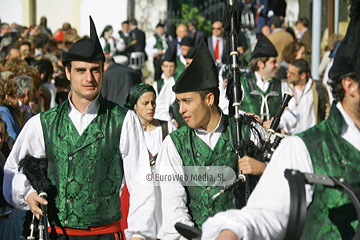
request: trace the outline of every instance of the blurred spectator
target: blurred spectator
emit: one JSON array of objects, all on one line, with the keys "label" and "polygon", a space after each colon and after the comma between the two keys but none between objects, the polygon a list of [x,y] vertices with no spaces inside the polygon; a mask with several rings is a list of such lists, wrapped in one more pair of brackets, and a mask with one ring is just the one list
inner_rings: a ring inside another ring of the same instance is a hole
[{"label": "blurred spectator", "polygon": [[284,48],[284,49],[282,53],[282,61],[278,63],[280,67],[278,71],[278,79],[282,80],[283,79],[287,79],[287,72],[289,64],[293,61],[297,59],[304,59],[306,55],[306,48],[304,44],[299,42],[293,42]]},{"label": "blurred spectator", "polygon": [[202,40],[206,41],[206,35],[204,31],[197,29],[197,24],[198,24],[197,20],[193,19],[188,24],[188,32],[189,30],[188,36],[192,37],[194,40],[194,46],[198,46]]},{"label": "blurred spectator", "polygon": [[309,55],[311,54],[312,48],[312,39],[310,30],[308,29],[309,25],[309,20],[306,18],[299,18],[299,19],[296,23],[295,27],[297,32],[296,33],[296,34],[298,41],[304,44],[305,44],[306,50]]},{"label": "blurred spectator", "polygon": [[271,18],[271,28],[272,32],[269,36],[268,34],[268,39],[272,42],[276,49],[278,53],[277,62],[280,62],[282,59],[282,52],[284,48],[292,42],[293,42],[293,37],[288,32],[283,29],[284,20],[282,19],[278,16],[274,16],[272,17]]},{"label": "blurred spectator", "polygon": [[33,99],[34,84],[32,79],[28,76],[24,75],[14,78],[13,80],[18,86],[18,88],[17,93],[19,102],[19,106],[18,108],[14,108],[14,110],[13,114],[20,126],[22,128],[29,118],[30,119],[33,115],[29,104]]},{"label": "blurred spectator", "polygon": [[15,82],[11,81],[7,81],[2,79],[0,79],[0,114],[2,115],[2,119],[6,122],[8,128],[8,132],[12,139],[16,141],[18,134],[19,134],[21,129],[19,124],[16,120],[12,113],[13,108],[18,106],[18,98],[17,94],[18,86]]},{"label": "blurred spectator", "polygon": [[260,32],[267,37],[268,37],[269,34],[270,36],[271,30],[270,32],[270,27],[267,25],[263,25],[261,28]]},{"label": "blurred spectator", "polygon": [[48,35],[52,35],[52,31],[51,30],[47,25],[47,18],[43,16],[43,17],[40,18],[40,22],[39,26],[41,34],[42,33],[44,33]]},{"label": "blurred spectator", "polygon": [[223,23],[219,21],[215,21],[212,25],[212,36],[208,37],[207,41],[208,47],[213,57],[215,62],[220,64],[221,63],[226,63],[227,56],[226,52],[226,48],[223,36],[223,32],[224,30],[222,24]]},{"label": "blurred spectator", "polygon": [[57,91],[55,100],[57,104],[60,104],[69,98],[68,97],[70,87],[70,83],[65,74],[61,74],[55,77],[55,84]]},{"label": "blurred spectator", "polygon": [[31,52],[31,44],[30,42],[26,40],[21,40],[23,41],[19,41],[17,45],[20,51],[21,58],[24,59],[28,57],[32,57]]},{"label": "blurred spectator", "polygon": [[16,58],[20,58],[21,57],[19,49],[15,46],[9,46],[7,49],[7,54],[5,59],[7,60]]},{"label": "blurred spectator", "polygon": [[103,85],[101,91],[103,97],[120,105],[123,105],[126,95],[132,87],[139,83],[143,82],[142,81],[141,75],[136,71],[126,66],[119,64],[115,63],[113,58],[111,56],[107,56],[104,65],[105,72],[103,80]]},{"label": "blurred spectator", "polygon": [[180,47],[180,43],[182,39],[188,35],[188,31],[187,26],[183,24],[179,24],[176,29],[176,39],[170,42],[168,52],[171,55],[173,55],[175,51],[176,53],[176,55],[179,56],[181,55]]},{"label": "blurred spectator", "polygon": [[341,42],[344,37],[342,34],[332,34],[328,39],[328,43],[327,45],[324,53],[319,66],[318,68],[318,72],[320,76],[322,76],[326,68],[330,62],[331,61],[330,56],[329,58],[331,52],[334,48],[334,44],[335,45],[339,42]]},{"label": "blurred spectator", "polygon": [[130,53],[134,51],[134,49],[132,41],[134,40],[130,34],[129,33],[129,21],[125,21],[121,23],[122,27],[122,30],[118,31],[119,36],[119,40],[120,38],[124,41],[125,45],[125,49],[122,51],[117,53],[117,55],[124,55],[128,57],[129,57]]},{"label": "blurred spectator", "polygon": [[49,39],[48,35],[44,33],[40,33],[34,37],[33,42],[35,46],[35,57],[42,56],[46,53],[47,53],[47,51]]},{"label": "blurred spectator", "polygon": [[134,51],[137,52],[143,52],[145,55],[145,61],[147,60],[147,56],[145,52],[146,40],[145,34],[142,30],[138,29],[137,24],[137,20],[135,19],[131,19],[129,22],[129,26],[131,30],[131,32],[130,33],[133,39],[137,41],[136,42],[134,45]]},{"label": "blurred spectator", "polygon": [[10,33],[11,31],[10,25],[9,24],[4,22],[5,23],[1,23],[0,26],[0,42],[6,33]]},{"label": "blurred spectator", "polygon": [[13,72],[16,76],[20,70],[21,69],[27,66],[28,66],[28,64],[25,60],[18,58],[13,58],[15,59],[10,59],[5,63],[4,67],[4,71],[8,71]]},{"label": "blurred spectator", "polygon": [[172,37],[168,34],[166,33],[164,28],[164,24],[163,24],[159,22],[156,26],[156,32],[149,38],[148,39],[146,45],[146,51],[147,55],[153,57],[153,63],[155,71],[154,78],[156,80],[160,78],[162,73],[161,66],[161,62],[163,58],[169,47],[169,43],[172,41]]},{"label": "blurred spectator", "polygon": [[116,39],[112,36],[113,32],[113,29],[111,25],[107,25],[102,32],[99,39],[101,45],[104,52],[105,56],[109,55],[111,56],[115,56],[117,51],[120,52],[124,50],[125,48],[125,41],[124,43],[123,39]]}]

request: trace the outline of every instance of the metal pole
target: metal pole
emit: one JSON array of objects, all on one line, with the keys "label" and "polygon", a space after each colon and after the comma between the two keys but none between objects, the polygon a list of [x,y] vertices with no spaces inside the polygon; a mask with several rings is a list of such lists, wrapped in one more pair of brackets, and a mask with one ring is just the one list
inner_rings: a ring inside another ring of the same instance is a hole
[{"label": "metal pole", "polygon": [[313,1],[312,18],[312,50],[311,59],[312,73],[313,79],[318,80],[319,80],[320,77],[318,73],[318,68],[320,61],[320,52],[321,32],[321,23],[322,1],[320,0],[316,0],[318,1]]},{"label": "metal pole", "polygon": [[334,33],[337,34],[339,33],[339,24],[340,8],[340,0],[333,0],[335,1],[334,4]]}]

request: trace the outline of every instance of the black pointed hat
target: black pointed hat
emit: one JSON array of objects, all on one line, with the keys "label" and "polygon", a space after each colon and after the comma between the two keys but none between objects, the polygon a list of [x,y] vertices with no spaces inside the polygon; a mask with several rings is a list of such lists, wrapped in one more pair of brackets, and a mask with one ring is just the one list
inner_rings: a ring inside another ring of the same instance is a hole
[{"label": "black pointed hat", "polygon": [[333,63],[333,64],[329,72],[329,78],[333,80],[335,78],[343,74],[344,74],[356,71],[355,70],[354,60],[353,55],[353,49],[348,45],[347,40],[348,39],[344,39],[341,43],[337,50]]},{"label": "black pointed hat", "polygon": [[156,25],[156,29],[158,27],[164,27],[165,25],[163,22],[159,21],[160,22]]},{"label": "black pointed hat", "polygon": [[99,60],[105,62],[105,57],[100,43],[98,37],[94,23],[91,16],[89,16],[90,18],[90,38],[85,38],[78,41],[72,45],[68,51],[63,53],[62,56],[62,62],[65,67],[66,62],[74,61],[78,61],[91,62]]},{"label": "black pointed hat", "polygon": [[176,63],[177,51],[166,51],[164,55],[164,59],[163,57],[162,62],[166,61],[171,62],[172,62]]},{"label": "black pointed hat", "polygon": [[189,92],[200,91],[216,87],[218,87],[218,72],[216,67],[212,56],[208,48],[203,40],[202,40],[196,52],[192,62],[184,71],[179,77],[176,83],[172,88],[175,93],[180,93]]},{"label": "black pointed hat", "polygon": [[251,59],[265,57],[277,57],[278,55],[277,51],[273,44],[271,42],[266,36],[261,33],[260,34],[258,38],[257,43],[255,47],[253,53],[252,51]]},{"label": "black pointed hat", "polygon": [[198,48],[199,47],[195,46],[193,47],[189,50],[189,51],[184,57],[185,59],[189,58],[187,59],[193,59],[196,52]]},{"label": "black pointed hat", "polygon": [[194,39],[192,37],[188,36],[187,36],[183,38],[182,39],[180,43],[180,46],[187,46],[192,47],[194,44]]}]

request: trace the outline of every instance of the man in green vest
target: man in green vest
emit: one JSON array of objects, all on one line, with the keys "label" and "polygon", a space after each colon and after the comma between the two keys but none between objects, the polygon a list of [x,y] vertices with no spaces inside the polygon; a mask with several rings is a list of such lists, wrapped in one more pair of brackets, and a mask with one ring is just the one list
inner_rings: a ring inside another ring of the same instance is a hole
[{"label": "man in green vest", "polygon": [[155,81],[156,81],[160,78],[162,73],[161,64],[166,52],[167,52],[169,44],[173,39],[172,38],[169,34],[165,32],[164,25],[163,23],[159,22],[156,26],[156,32],[147,40],[145,50],[148,56],[154,57],[153,58],[153,63],[155,72],[154,77]]},{"label": "man in green vest", "polygon": [[[79,40],[67,52],[62,55],[62,61],[66,70],[66,75],[70,82],[72,90],[69,94],[69,99],[56,107],[31,118],[25,126],[14,146],[5,166],[4,189],[4,196],[9,203],[19,209],[30,210],[35,214],[42,214],[38,204],[48,205],[51,239],[85,239],[121,239],[121,231],[119,223],[121,218],[119,193],[124,178],[129,189],[131,206],[129,210],[128,227],[125,231],[126,239],[155,239],[155,222],[153,218],[154,206],[154,188],[146,180],[146,175],[151,173],[148,162],[149,158],[144,140],[140,123],[134,113],[101,97],[100,92],[102,82],[105,57],[100,44],[93,21],[90,16],[90,38]],[[47,201],[40,197],[30,184],[23,172],[18,172],[19,162],[27,155],[47,159],[47,177],[55,187],[56,191]]]},{"label": "man in green vest", "polygon": [[133,45],[135,44],[131,42],[134,40],[130,34],[129,33],[129,21],[125,21],[123,22],[122,23],[122,30],[118,31],[119,37],[123,39],[125,44],[125,50],[121,52],[118,52],[117,55],[124,55],[128,57],[130,56],[131,52],[135,51]]},{"label": "man in green vest", "polygon": [[[332,89],[335,99],[328,118],[310,129],[295,136],[286,138],[275,152],[270,163],[251,196],[246,207],[240,210],[232,210],[220,213],[209,219],[203,225],[203,239],[227,240],[248,239],[283,239],[289,218],[290,206],[290,195],[289,186],[284,174],[284,169],[294,169],[303,172],[342,177],[351,185],[359,191],[360,121],[360,56],[357,44],[351,45],[349,41],[341,43],[334,60],[334,64],[329,74]],[[306,203],[308,207],[305,226],[301,239],[353,239],[358,223],[355,209],[346,194],[336,189],[326,188],[322,185],[306,186]],[[352,22],[349,23],[348,34],[358,34],[359,30],[351,29]]]},{"label": "man in green vest", "polygon": [[183,38],[182,39],[180,43],[180,50],[181,54],[176,58],[176,69],[174,79],[175,77],[175,81],[177,80],[184,70],[186,66],[186,61],[184,57],[190,50],[193,46],[193,38],[187,36]]},{"label": "man in green vest", "polygon": [[[280,105],[284,91],[288,88],[286,83],[278,79],[277,78],[278,65],[276,59],[278,54],[274,46],[264,34],[260,34],[256,45],[252,53],[251,60],[249,64],[251,74],[246,74],[241,77],[241,84],[244,95],[240,109],[251,115],[255,115],[257,119],[266,129],[270,127],[272,120],[276,113]],[[286,115],[281,119],[280,127],[288,121],[284,118]],[[290,123],[293,118],[290,115]]]},{"label": "man in green vest", "polygon": [[[226,166],[233,171],[234,177],[239,165],[244,174],[261,175],[266,167],[265,163],[256,160],[250,157],[244,157],[239,160],[235,151],[236,147],[235,126],[234,119],[222,113],[218,106],[219,99],[218,74],[213,58],[204,41],[202,41],[195,54],[193,61],[184,71],[173,88],[180,106],[179,110],[187,124],[171,134],[165,139],[158,156],[156,177],[161,177],[165,175],[183,175],[186,167],[193,166],[204,167],[210,169],[219,165],[223,170]],[[192,226],[201,227],[202,223],[209,217],[220,211],[236,208],[236,200],[230,191],[223,194],[214,201],[210,198],[223,188],[212,184],[208,184],[204,186],[190,186],[179,181],[168,185],[160,179],[159,183],[161,188],[162,199],[163,222],[158,235],[158,239],[179,239],[180,235],[174,228],[175,222],[181,222]],[[254,156],[259,154],[257,146],[259,147],[261,126],[256,127],[255,119],[242,114],[241,123],[241,134],[244,140],[249,140],[249,146],[253,146],[252,150],[248,152],[248,156]],[[238,150],[241,154],[246,144],[242,144]],[[196,185],[198,181],[191,181]]]}]

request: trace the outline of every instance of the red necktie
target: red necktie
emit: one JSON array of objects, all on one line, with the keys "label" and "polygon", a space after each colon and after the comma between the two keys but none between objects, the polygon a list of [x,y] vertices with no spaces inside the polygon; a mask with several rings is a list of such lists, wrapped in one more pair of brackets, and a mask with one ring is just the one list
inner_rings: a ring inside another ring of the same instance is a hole
[{"label": "red necktie", "polygon": [[217,38],[216,43],[214,51],[214,54],[215,60],[219,60],[219,38],[218,40]]}]

